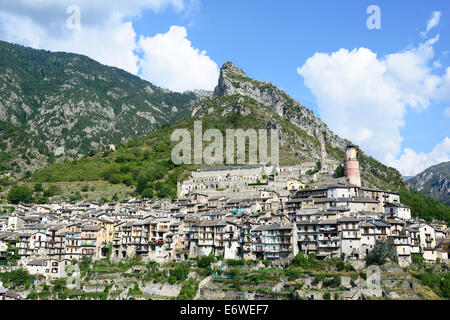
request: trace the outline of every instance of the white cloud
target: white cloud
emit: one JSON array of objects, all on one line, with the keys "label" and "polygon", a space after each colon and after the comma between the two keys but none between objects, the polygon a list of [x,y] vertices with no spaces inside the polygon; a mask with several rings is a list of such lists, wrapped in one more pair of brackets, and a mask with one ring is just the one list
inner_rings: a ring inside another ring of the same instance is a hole
[{"label": "white cloud", "polygon": [[446,157],[434,151],[428,155],[407,149],[400,157],[402,137],[399,130],[404,124],[404,118],[409,107],[419,112],[428,108],[433,101],[450,100],[450,66],[443,76],[433,73],[434,44],[439,40],[439,35],[415,47],[411,47],[403,51],[380,57],[366,47],[352,50],[342,49],[330,54],[324,53],[317,53],[306,61],[302,67],[297,70],[316,98],[321,117],[336,133],[357,143],[369,154],[389,165],[395,166],[404,174],[418,173],[420,165],[415,168],[409,165],[416,156],[416,162],[422,164],[426,163],[433,164]]},{"label": "white cloud", "polygon": [[205,51],[200,51],[192,46],[191,42],[187,38],[187,32],[184,27],[176,26],[172,26],[168,32],[164,34],[158,34],[152,37],[141,37],[138,44],[144,55],[140,63],[142,76],[152,82],[162,87],[170,88],[175,91],[181,91],[196,89],[212,90],[217,82],[219,72],[217,64],[208,57]]},{"label": "white cloud", "polygon": [[[31,0],[0,0],[0,38],[3,40],[37,48],[56,51],[66,51],[86,55],[105,64],[118,67],[135,74],[138,74],[138,57],[135,52],[136,48],[136,35],[130,19],[140,16],[143,10],[152,10],[157,12],[169,6],[173,7],[177,12],[184,9],[184,0],[138,0],[132,1],[110,0],[43,0],[39,1]],[[66,11],[71,4],[79,6],[81,13],[81,30],[71,30],[66,27],[66,22],[70,15]]]},{"label": "white cloud", "polygon": [[[173,26],[167,34],[150,37],[141,36],[138,44],[137,36],[132,24],[133,19],[141,16],[144,10],[151,10],[157,13],[169,6],[181,14],[188,15],[199,6],[199,0],[135,0],[131,1],[115,0],[14,0],[16,1],[0,0],[0,39],[11,42],[46,50],[71,52],[86,55],[104,64],[121,68],[136,75],[141,75],[146,79],[162,87],[178,91],[190,89],[213,89],[218,77],[218,66],[202,51],[195,49],[187,38],[186,28]],[[68,29],[66,23],[71,14],[67,12],[67,8],[72,5],[79,6],[81,14],[81,25],[79,30]],[[139,61],[138,50],[143,51],[144,59]]]},{"label": "white cloud", "polygon": [[406,148],[401,156],[397,159],[393,158],[390,154],[388,161],[392,166],[402,168],[401,173],[404,175],[411,176],[415,175],[420,172],[433,165],[448,161],[450,160],[450,138],[446,137],[441,143],[435,146],[431,152],[427,154],[422,152],[421,153],[417,153],[413,150],[409,148]]},{"label": "white cloud", "polygon": [[399,129],[404,123],[405,106],[401,101],[402,96],[398,89],[389,81],[385,78],[386,70],[386,64],[378,59],[376,54],[365,48],[350,50],[342,49],[331,54],[316,53],[313,57],[309,58],[303,66],[297,72],[304,77],[306,86],[310,88],[317,100],[321,117],[338,135],[355,140],[370,154],[374,155],[378,158],[383,157],[387,153],[399,153],[402,139]]},{"label": "white cloud", "polygon": [[436,27],[439,23],[441,15],[441,12],[439,11],[435,11],[427,22],[427,26],[426,31],[420,33],[424,38],[432,28]]}]

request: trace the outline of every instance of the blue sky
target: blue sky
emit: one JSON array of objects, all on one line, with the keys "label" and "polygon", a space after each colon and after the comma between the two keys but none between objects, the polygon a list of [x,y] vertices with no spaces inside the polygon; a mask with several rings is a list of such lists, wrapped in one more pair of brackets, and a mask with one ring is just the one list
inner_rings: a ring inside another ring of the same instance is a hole
[{"label": "blue sky", "polygon": [[[43,1],[38,9],[30,0],[0,0],[0,39],[44,49],[75,52],[87,55],[103,63],[123,68],[161,86],[180,91],[197,88],[212,89],[216,83],[218,70],[224,62],[231,61],[240,67],[251,77],[270,81],[316,113],[338,134],[353,141],[379,160],[398,168],[405,175],[415,174],[429,166],[449,159],[450,89],[450,54],[450,2],[445,0],[415,1],[367,1],[357,0],[329,1],[292,1],[246,0],[242,1],[192,0],[138,0],[129,2],[98,0],[93,4],[86,0],[61,1],[51,0]],[[67,8],[71,4],[78,5],[81,13],[81,30],[66,30]],[[378,5],[381,13],[381,30],[368,30],[366,23],[370,15],[365,12],[369,5]],[[434,16],[434,22],[425,36],[427,25]]]}]

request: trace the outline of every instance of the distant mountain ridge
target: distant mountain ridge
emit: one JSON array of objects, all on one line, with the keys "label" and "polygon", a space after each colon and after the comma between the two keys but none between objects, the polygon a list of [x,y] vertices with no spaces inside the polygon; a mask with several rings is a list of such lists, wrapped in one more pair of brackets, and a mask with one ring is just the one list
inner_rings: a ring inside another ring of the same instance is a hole
[{"label": "distant mountain ridge", "polygon": [[120,69],[103,65],[85,56],[74,54],[38,50],[0,41],[0,173],[18,173],[27,169],[32,170],[64,158],[75,159],[88,151],[102,149],[106,146],[125,142],[130,138],[146,135],[165,124],[169,124],[190,115],[191,107],[204,97],[212,94],[200,91],[195,92],[177,93],[165,90]]},{"label": "distant mountain ridge", "polygon": [[431,167],[418,174],[407,182],[410,187],[432,197],[438,201],[447,205],[450,206],[450,161],[448,161]]}]

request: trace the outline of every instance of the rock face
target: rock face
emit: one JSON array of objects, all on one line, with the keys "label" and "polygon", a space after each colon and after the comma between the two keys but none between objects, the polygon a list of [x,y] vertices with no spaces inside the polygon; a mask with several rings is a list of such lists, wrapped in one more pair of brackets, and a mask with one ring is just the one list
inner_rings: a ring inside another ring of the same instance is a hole
[{"label": "rock face", "polygon": [[439,201],[447,205],[450,205],[450,161],[434,166],[430,167],[417,175],[412,179],[408,180],[408,184],[410,187],[430,196]]},{"label": "rock face", "polygon": [[66,53],[56,53],[28,48],[0,41],[0,153],[8,154],[9,158],[0,155],[0,175],[14,169],[20,171],[27,169],[34,169],[54,160],[75,159],[86,152],[126,141],[130,138],[146,135],[157,129],[160,125],[170,124],[190,114],[192,106],[201,99],[209,96],[213,93],[204,91],[181,93],[170,92],[119,69],[102,65],[84,56]]},{"label": "rock face", "polygon": [[254,79],[250,79],[242,70],[229,61],[222,66],[218,83],[214,91],[214,95],[219,96],[229,96],[238,94],[249,97],[257,101],[270,108],[281,117],[290,121],[309,134],[319,140],[329,144],[333,147],[338,147],[342,149],[349,144],[349,141],[341,138],[333,133],[323,121],[314,115],[312,111],[306,108],[292,98],[285,92],[279,89],[267,81],[261,82]]}]

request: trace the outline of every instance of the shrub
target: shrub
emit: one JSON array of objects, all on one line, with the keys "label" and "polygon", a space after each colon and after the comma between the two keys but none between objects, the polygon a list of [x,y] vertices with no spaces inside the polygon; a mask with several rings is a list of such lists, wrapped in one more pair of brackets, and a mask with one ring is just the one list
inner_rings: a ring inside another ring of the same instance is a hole
[{"label": "shrub", "polygon": [[10,203],[17,204],[20,202],[31,202],[32,198],[32,193],[30,189],[25,185],[20,185],[22,186],[18,186],[12,187],[7,196],[7,198]]},{"label": "shrub", "polygon": [[34,191],[37,192],[41,192],[45,189],[43,189],[43,185],[40,183],[36,183],[34,186]]},{"label": "shrub", "polygon": [[413,263],[422,263],[424,260],[423,254],[419,253],[412,253],[411,256]]},{"label": "shrub", "polygon": [[323,286],[326,287],[338,288],[339,287],[341,283],[341,279],[340,276],[335,276],[330,279],[325,279],[323,282]]},{"label": "shrub", "polygon": [[370,253],[366,256],[366,263],[368,266],[374,264],[378,265],[382,265],[386,263],[387,259],[393,257],[393,253],[389,246],[386,242],[378,241],[377,241],[374,247]]},{"label": "shrub", "polygon": [[210,255],[211,256],[201,256],[197,258],[197,266],[201,268],[205,268],[210,267],[212,262],[214,262],[215,259],[214,256]]},{"label": "shrub", "polygon": [[35,279],[36,278],[27,271],[27,270],[22,269],[18,269],[13,271],[0,273],[0,279],[3,283],[14,286],[14,287],[19,286],[24,286],[26,287],[30,285],[30,281]]},{"label": "shrub", "polygon": [[146,199],[150,199],[154,197],[154,193],[152,188],[147,188],[142,192],[141,197]]},{"label": "shrub", "polygon": [[198,282],[196,281],[185,281],[184,280],[183,285],[177,298],[177,299],[182,300],[192,300],[195,296],[197,292],[198,288]]},{"label": "shrub", "polygon": [[175,283],[179,281],[183,281],[187,279],[189,272],[190,269],[188,264],[184,263],[180,263],[182,264],[177,264],[177,265],[174,269],[170,270],[170,275],[169,282],[171,283]]},{"label": "shrub", "polygon": [[289,281],[293,281],[296,280],[302,276],[302,272],[295,269],[295,268],[290,267],[286,269],[285,268],[284,273]]},{"label": "shrub", "polygon": [[246,261],[242,259],[227,259],[226,262],[228,265],[233,266],[242,266],[246,264]]},{"label": "shrub", "polygon": [[341,164],[336,168],[335,172],[337,177],[339,178],[344,176],[344,170],[342,164]]},{"label": "shrub", "polygon": [[341,260],[338,260],[336,264],[336,270],[339,271],[347,271],[347,272],[351,271],[355,271],[355,270],[352,265]]}]

